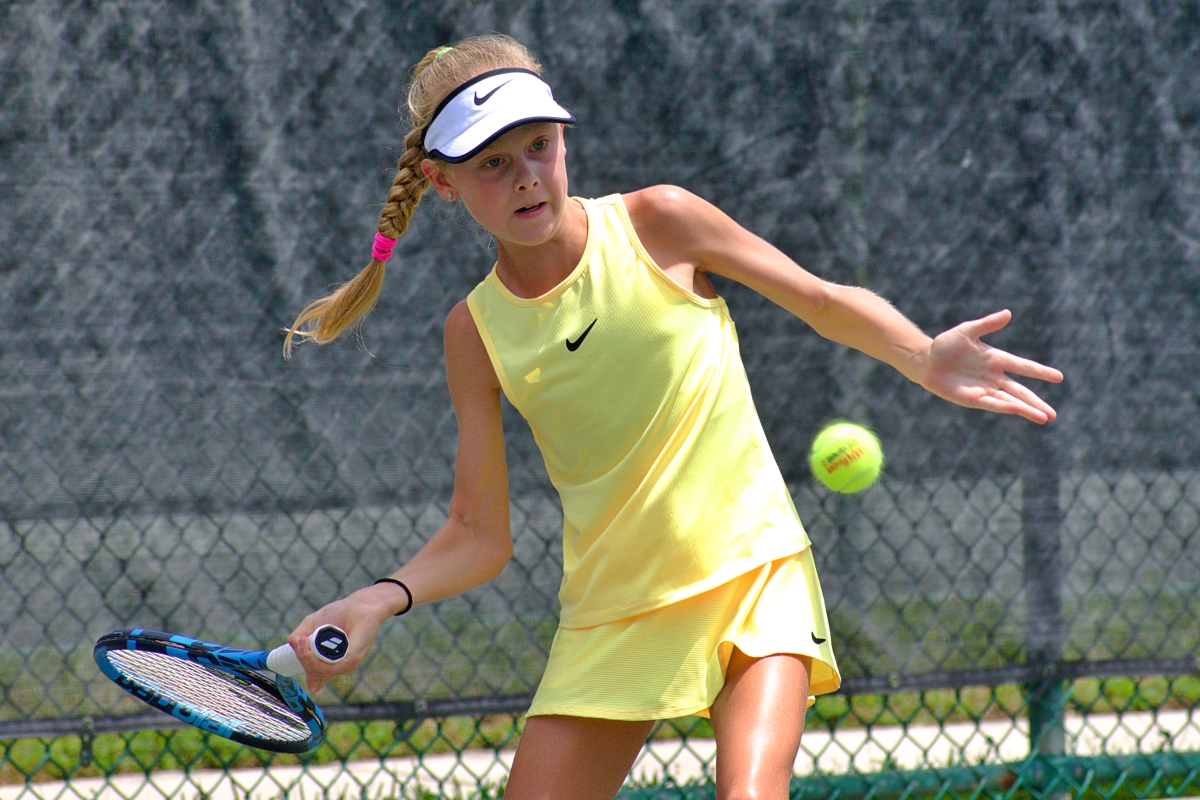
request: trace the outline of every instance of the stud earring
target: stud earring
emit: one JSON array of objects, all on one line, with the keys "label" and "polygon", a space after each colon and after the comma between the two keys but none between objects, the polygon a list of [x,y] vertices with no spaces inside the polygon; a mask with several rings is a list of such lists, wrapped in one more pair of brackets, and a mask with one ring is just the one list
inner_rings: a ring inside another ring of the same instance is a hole
[{"label": "stud earring", "polygon": [[453,202],[454,198],[454,194],[452,191],[447,193],[446,198],[447,201]]}]

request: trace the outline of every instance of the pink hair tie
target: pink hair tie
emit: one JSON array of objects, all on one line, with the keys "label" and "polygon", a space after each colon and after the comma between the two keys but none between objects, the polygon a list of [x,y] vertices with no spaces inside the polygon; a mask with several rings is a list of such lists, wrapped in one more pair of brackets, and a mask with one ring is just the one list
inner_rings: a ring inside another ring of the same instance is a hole
[{"label": "pink hair tie", "polygon": [[372,252],[372,257],[381,262],[386,262],[391,256],[397,240],[376,232]]}]

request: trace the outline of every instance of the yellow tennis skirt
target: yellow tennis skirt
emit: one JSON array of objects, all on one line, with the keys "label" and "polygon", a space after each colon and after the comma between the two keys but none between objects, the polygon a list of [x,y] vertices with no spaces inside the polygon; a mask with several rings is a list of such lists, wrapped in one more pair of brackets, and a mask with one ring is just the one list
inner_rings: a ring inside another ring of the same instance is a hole
[{"label": "yellow tennis skirt", "polygon": [[825,607],[810,548],[764,565],[708,591],[643,614],[591,627],[556,630],[546,669],[527,715],[563,715],[622,720],[653,720],[697,714],[705,717],[724,685],[725,673],[734,646],[751,657],[788,653],[812,657],[811,696],[836,691],[842,681],[832,649]]}]

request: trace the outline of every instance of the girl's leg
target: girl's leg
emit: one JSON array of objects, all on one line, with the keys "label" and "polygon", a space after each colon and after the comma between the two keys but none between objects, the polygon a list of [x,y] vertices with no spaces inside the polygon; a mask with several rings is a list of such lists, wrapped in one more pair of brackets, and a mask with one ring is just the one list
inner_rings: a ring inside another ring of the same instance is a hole
[{"label": "girl's leg", "polygon": [[653,721],[619,721],[567,716],[548,715],[528,718],[520,740],[505,793],[506,800],[610,800],[616,795],[653,726]]},{"label": "girl's leg", "polygon": [[753,659],[735,648],[728,666],[725,685],[710,710],[717,748],[716,782],[718,800],[759,800],[767,798],[786,800],[804,725],[811,670],[811,657],[782,654]]}]

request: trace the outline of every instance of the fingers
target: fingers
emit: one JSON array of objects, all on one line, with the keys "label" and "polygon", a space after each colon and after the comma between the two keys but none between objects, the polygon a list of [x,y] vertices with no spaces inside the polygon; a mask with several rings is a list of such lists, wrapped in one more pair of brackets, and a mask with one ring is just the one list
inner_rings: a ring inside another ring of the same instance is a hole
[{"label": "fingers", "polygon": [[315,620],[312,614],[303,619],[300,624],[288,635],[288,643],[296,654],[302,665],[308,670],[311,662],[317,660],[311,653],[309,638],[316,628]]},{"label": "fingers", "polygon": [[1010,379],[1005,379],[1003,388],[983,391],[964,405],[997,413],[1020,416],[1038,424],[1044,424],[1055,419],[1057,415],[1053,407],[1047,403],[1026,387],[1019,383]]},{"label": "fingers", "polygon": [[311,644],[306,640],[303,644],[304,651],[297,650],[297,654],[305,667],[305,680],[307,688],[310,693],[315,693],[319,691],[337,674],[347,670],[343,667],[338,668],[321,661],[312,653]]},{"label": "fingers", "polygon": [[1006,326],[1013,316],[1010,310],[1004,309],[981,318],[964,322],[957,326],[958,330],[974,339],[999,331]]},{"label": "fingers", "polygon": [[984,395],[976,399],[971,405],[975,408],[1002,414],[1020,416],[1038,424],[1044,424],[1052,419],[1053,409],[1048,414],[1028,404],[1006,395],[999,394],[995,395]]},{"label": "fingers", "polygon": [[1061,371],[1034,361],[1016,356],[1004,351],[996,350],[995,352],[1002,356],[1000,365],[1004,372],[1010,373],[1024,377],[1055,383],[1062,383],[1063,377]]},{"label": "fingers", "polygon": [[1039,424],[1055,420],[1057,415],[1055,409],[1028,387],[1009,377],[1007,373],[1053,383],[1062,383],[1063,374],[1058,370],[1036,362],[993,349],[993,353],[1000,356],[999,365],[1002,370],[1003,378],[998,382],[999,388],[1010,403],[1013,410],[1001,413],[1011,413],[1019,415]]},{"label": "fingers", "polygon": [[331,678],[333,673],[326,673],[330,665],[318,659],[312,651],[311,643],[309,638],[318,626],[315,613],[305,618],[289,636],[288,641],[305,670],[305,680],[306,690],[311,694],[317,692],[327,684]]},{"label": "fingers", "polygon": [[1016,401],[1035,410],[1045,417],[1045,420],[1033,420],[1036,421],[1053,421],[1056,417],[1056,413],[1053,407],[1046,402],[1030,389],[1017,381],[1007,378],[1001,385],[1001,389]]},{"label": "fingers", "polygon": [[295,649],[301,640],[306,640],[316,629],[316,623],[313,615],[310,614],[304,618],[288,636],[288,641]]},{"label": "fingers", "polygon": [[292,648],[305,670],[311,686],[311,678],[320,663],[311,650],[309,638],[317,627],[314,615],[309,615],[289,634],[288,643]]},{"label": "fingers", "polygon": [[[1055,383],[1061,383],[1064,377],[1060,371],[1032,360],[1020,357],[999,349],[988,347],[993,353],[1002,357],[1001,367],[1003,371],[1030,378]],[[1012,320],[1012,312],[1005,309],[979,319],[967,321],[957,326],[961,332],[973,338],[978,338],[1000,330]]]}]

